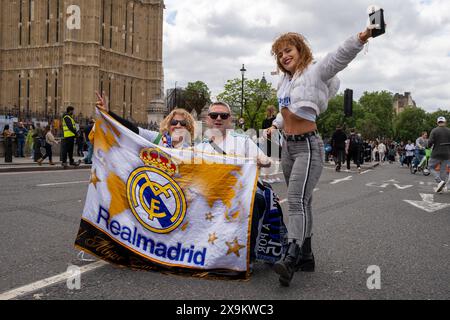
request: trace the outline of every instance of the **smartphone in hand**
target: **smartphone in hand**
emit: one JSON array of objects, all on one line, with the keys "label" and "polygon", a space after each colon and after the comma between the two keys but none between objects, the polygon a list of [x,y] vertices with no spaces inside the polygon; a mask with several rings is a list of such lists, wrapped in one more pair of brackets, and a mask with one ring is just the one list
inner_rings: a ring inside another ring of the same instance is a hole
[{"label": "smartphone in hand", "polygon": [[385,33],[384,11],[384,10],[380,8],[380,9],[369,14],[369,19],[371,26],[375,24],[380,26],[377,28],[372,29],[372,37],[374,38],[381,35]]}]

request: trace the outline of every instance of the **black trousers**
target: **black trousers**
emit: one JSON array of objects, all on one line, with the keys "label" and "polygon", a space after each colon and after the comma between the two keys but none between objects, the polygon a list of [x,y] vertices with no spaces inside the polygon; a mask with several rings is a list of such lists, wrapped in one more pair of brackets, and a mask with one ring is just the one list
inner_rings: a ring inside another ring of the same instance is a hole
[{"label": "black trousers", "polygon": [[9,136],[7,139],[6,137],[4,141],[5,157],[5,162],[9,163],[12,162],[13,149],[13,145],[12,140]]},{"label": "black trousers", "polygon": [[347,156],[347,169],[350,170],[350,160],[353,159],[354,161],[354,162],[358,168],[361,166],[360,153],[359,149],[349,149]]},{"label": "black trousers", "polygon": [[61,160],[63,164],[67,163],[67,159],[68,157],[71,165],[72,165],[75,163],[73,157],[73,151],[74,147],[75,137],[71,137],[67,138],[64,138],[62,144],[62,155]]},{"label": "black trousers", "polygon": [[46,159],[47,157],[49,158],[49,162],[52,162],[52,145],[48,144],[47,142],[45,145],[46,154],[42,157],[42,160]]},{"label": "black trousers", "polygon": [[41,148],[41,143],[40,139],[35,139],[33,143],[33,158],[34,162],[36,162],[42,157]]},{"label": "black trousers", "polygon": [[341,165],[345,160],[345,149],[336,149],[334,155],[335,159],[334,160],[337,168],[341,169]]}]

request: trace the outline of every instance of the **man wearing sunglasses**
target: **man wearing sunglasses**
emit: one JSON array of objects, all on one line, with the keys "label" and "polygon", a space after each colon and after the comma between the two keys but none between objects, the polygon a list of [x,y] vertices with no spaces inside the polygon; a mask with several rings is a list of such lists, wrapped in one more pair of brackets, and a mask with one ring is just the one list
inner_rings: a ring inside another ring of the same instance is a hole
[{"label": "man wearing sunglasses", "polygon": [[[251,138],[246,135],[237,133],[232,129],[233,125],[232,122],[231,109],[227,103],[223,102],[215,102],[210,105],[206,124],[208,128],[205,133],[206,138],[199,144],[195,147],[199,151],[209,153],[217,153],[225,155],[233,155],[248,158],[253,158],[259,167],[270,167],[271,163],[270,160],[259,147],[255,144]],[[251,261],[254,261],[256,257],[255,249],[260,222],[265,212],[266,202],[264,195],[264,191],[259,187],[255,197],[252,222],[251,243]]]},{"label": "man wearing sunglasses", "polygon": [[227,103],[223,102],[215,102],[210,105],[206,122],[208,128],[205,133],[206,139],[195,148],[200,151],[210,153],[219,153],[229,155],[235,155],[248,158],[253,158],[256,160],[258,167],[270,167],[271,163],[269,158],[264,153],[247,135],[236,133],[233,129],[233,124],[232,120],[231,109]]}]

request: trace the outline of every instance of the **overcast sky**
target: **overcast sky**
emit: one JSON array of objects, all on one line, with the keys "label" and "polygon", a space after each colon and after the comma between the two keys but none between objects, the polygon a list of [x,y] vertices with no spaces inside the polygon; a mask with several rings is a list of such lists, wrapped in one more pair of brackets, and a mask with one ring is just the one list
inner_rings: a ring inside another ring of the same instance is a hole
[{"label": "overcast sky", "polygon": [[209,86],[214,96],[223,91],[226,80],[241,77],[240,70],[244,63],[247,70],[246,78],[261,78],[264,72],[268,81],[275,87],[278,81],[277,76],[271,76],[271,72],[276,70],[275,62],[270,53],[271,44],[276,37],[283,33],[291,31],[302,33],[308,40],[316,60],[335,49],[348,37],[364,30],[367,22],[367,7],[374,4],[383,7],[388,28],[385,35],[370,40],[368,53],[361,52],[348,68],[338,74],[341,81],[340,93],[347,88],[354,89],[354,98],[358,99],[363,92],[387,90],[396,93],[411,92],[416,104],[430,112],[439,108],[450,109],[450,0],[388,0],[376,2],[361,0],[213,0],[165,0],[164,49],[165,89],[177,86],[185,87],[188,82],[201,80]]}]

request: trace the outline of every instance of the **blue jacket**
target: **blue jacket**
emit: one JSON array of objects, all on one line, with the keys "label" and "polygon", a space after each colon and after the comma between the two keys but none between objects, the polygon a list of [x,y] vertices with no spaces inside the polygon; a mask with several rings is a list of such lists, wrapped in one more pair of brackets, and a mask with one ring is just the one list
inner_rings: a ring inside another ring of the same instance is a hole
[{"label": "blue jacket", "polygon": [[28,130],[24,127],[20,128],[15,126],[14,131],[18,141],[19,140],[24,141],[28,133]]}]

